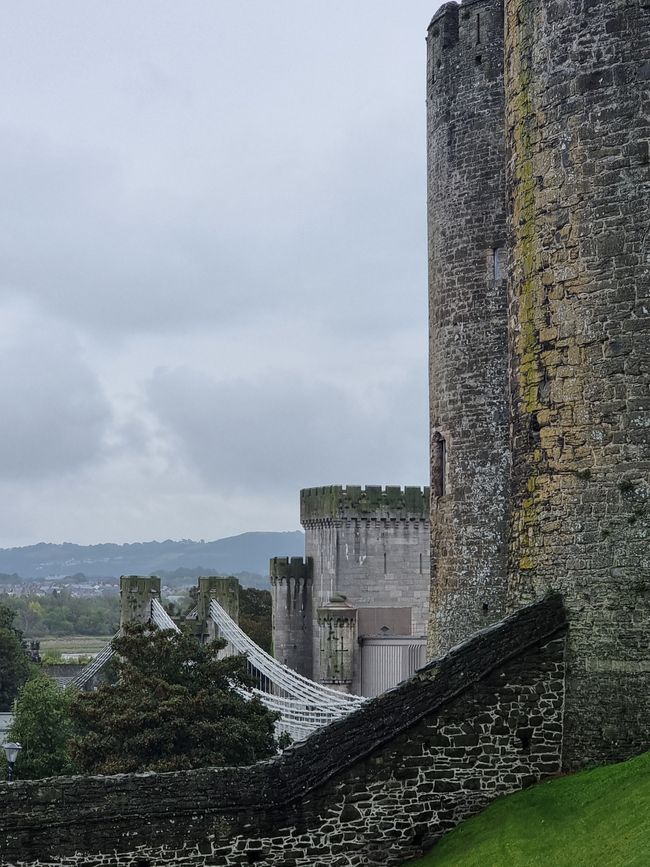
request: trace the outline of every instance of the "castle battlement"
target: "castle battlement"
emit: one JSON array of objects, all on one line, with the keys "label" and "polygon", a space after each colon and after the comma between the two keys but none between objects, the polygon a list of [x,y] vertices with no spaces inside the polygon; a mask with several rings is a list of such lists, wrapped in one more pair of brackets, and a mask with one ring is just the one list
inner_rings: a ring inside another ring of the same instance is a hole
[{"label": "castle battlement", "polygon": [[270,560],[269,574],[272,582],[284,580],[291,578],[298,579],[311,579],[313,575],[313,561],[311,557],[296,557],[275,557]]},{"label": "castle battlement", "polygon": [[[452,2],[446,3],[437,10],[432,19],[427,32],[428,52],[428,87],[432,88],[439,84],[445,97],[463,93],[464,87],[461,81],[459,89],[455,85],[455,79],[460,75],[461,79],[469,78],[474,82],[478,77],[493,81],[502,73],[503,19],[503,0],[466,0],[461,3]],[[471,98],[469,93],[461,98]]]},{"label": "castle battlement", "polygon": [[413,486],[342,486],[334,485],[330,486],[302,489],[300,493],[300,518],[302,524],[335,519],[362,519],[429,520],[430,488]]}]

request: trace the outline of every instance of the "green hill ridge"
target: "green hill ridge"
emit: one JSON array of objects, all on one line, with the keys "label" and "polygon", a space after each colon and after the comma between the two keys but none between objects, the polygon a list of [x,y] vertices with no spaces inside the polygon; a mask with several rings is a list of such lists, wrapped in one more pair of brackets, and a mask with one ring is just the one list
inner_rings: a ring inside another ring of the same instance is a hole
[{"label": "green hill ridge", "polygon": [[479,815],[463,823],[443,838],[426,857],[408,863],[408,867],[648,867],[650,863],[650,752],[623,763],[601,767],[554,779],[496,801]]}]

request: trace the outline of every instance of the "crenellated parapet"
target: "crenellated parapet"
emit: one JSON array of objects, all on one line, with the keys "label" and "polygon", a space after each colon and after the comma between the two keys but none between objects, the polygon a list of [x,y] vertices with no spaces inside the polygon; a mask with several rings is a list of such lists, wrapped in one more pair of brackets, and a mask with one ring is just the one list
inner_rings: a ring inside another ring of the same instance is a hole
[{"label": "crenellated parapet", "polygon": [[473,94],[465,89],[468,79],[478,83],[483,80],[487,83],[502,79],[503,61],[503,0],[467,0],[461,4],[453,2],[446,3],[437,10],[432,19],[427,32],[428,54],[428,71],[427,82],[429,95],[437,93],[443,102],[458,96],[467,104],[480,97],[480,92]]},{"label": "crenellated parapet", "polygon": [[[318,682],[332,684],[346,691],[357,692],[361,689],[360,647],[356,632],[356,610],[395,610],[405,633],[423,637],[426,631],[429,589],[430,488],[416,486],[332,485],[304,489],[300,493],[300,514],[305,533],[305,557],[276,557],[269,562],[273,609],[273,643],[275,658]],[[344,606],[332,605],[332,600],[347,598]]]},{"label": "crenellated parapet", "polygon": [[353,518],[362,519],[372,518],[390,520],[429,520],[430,489],[426,487],[374,486],[342,486],[335,485],[330,486],[302,489],[300,493],[300,518],[302,524],[339,519],[344,520]]},{"label": "crenellated parapet", "polygon": [[313,560],[309,557],[305,558],[301,557],[275,557],[270,560],[269,572],[272,585],[273,584],[291,579],[311,580],[313,577]]}]

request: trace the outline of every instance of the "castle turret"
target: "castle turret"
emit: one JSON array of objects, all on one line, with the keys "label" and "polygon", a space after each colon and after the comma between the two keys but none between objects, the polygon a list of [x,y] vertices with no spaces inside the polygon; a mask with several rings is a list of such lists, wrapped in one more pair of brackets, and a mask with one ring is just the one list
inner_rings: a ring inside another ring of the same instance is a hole
[{"label": "castle turret", "polygon": [[510,466],[507,373],[506,238],[504,171],[503,16],[501,0],[471,0],[460,5],[448,2],[437,11],[428,29],[427,107],[428,111],[428,216],[429,238],[431,483],[431,616],[429,628],[430,655],[438,655],[482,626],[500,618],[505,610],[507,561],[508,489]]},{"label": "castle turret", "polygon": [[[321,671],[321,651],[318,609],[324,609],[338,593],[344,595],[349,606],[359,610],[359,616],[381,609],[383,629],[388,632],[417,636],[426,635],[429,588],[429,488],[389,486],[329,486],[302,490],[300,497],[301,522],[305,530],[305,550],[313,565],[313,678],[320,681],[327,674]],[[359,653],[353,659],[353,691],[360,689]]]},{"label": "castle turret", "polygon": [[350,692],[354,680],[355,666],[355,653],[358,641],[357,628],[357,610],[348,604],[343,594],[332,594],[329,603],[317,610],[320,643],[319,658],[320,679],[322,683],[345,692]]},{"label": "castle turret", "polygon": [[313,563],[310,558],[304,559],[300,557],[275,557],[270,560],[270,574],[272,598],[272,618],[273,651],[276,659],[304,676],[311,677],[313,666],[313,600],[312,596],[313,578]]},{"label": "castle turret", "polygon": [[195,625],[196,635],[203,643],[209,643],[218,637],[218,630],[210,615],[210,601],[215,600],[236,624],[239,620],[239,606],[240,586],[239,581],[236,577],[210,576],[199,576],[198,581],[197,604],[197,619],[191,622]]},{"label": "castle turret", "polygon": [[514,507],[509,586],[512,607],[555,587],[563,593],[570,617],[565,745],[568,764],[623,758],[650,746],[650,574],[648,516],[650,450],[647,425],[650,389],[650,168],[648,107],[650,102],[650,5],[630,0],[506,0],[506,72],[508,184],[512,197],[512,274],[509,283],[511,318]]}]

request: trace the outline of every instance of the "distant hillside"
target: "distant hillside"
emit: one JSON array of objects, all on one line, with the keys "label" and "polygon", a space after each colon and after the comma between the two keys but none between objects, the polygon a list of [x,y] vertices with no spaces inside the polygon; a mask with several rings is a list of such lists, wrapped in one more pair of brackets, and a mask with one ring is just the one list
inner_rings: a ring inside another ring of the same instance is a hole
[{"label": "distant hillside", "polygon": [[108,543],[86,546],[69,543],[58,544],[44,543],[18,548],[0,549],[0,573],[16,574],[26,579],[36,579],[80,573],[90,577],[117,577],[122,574],[146,574],[170,573],[186,569],[189,573],[218,574],[233,574],[250,573],[268,576],[269,559],[274,556],[301,556],[304,552],[304,537],[301,531],[290,532],[252,532],[208,542],[187,540],[122,544]]},{"label": "distant hillside", "polygon": [[461,824],[442,839],[426,857],[409,863],[409,867],[552,867],[647,867],[650,861],[650,752],[622,764],[602,767],[546,782],[527,790],[496,801],[481,814]]}]

